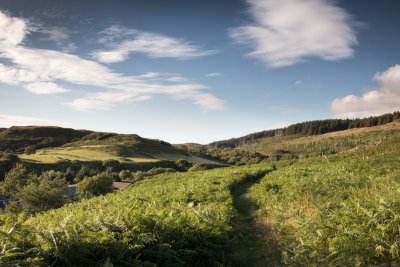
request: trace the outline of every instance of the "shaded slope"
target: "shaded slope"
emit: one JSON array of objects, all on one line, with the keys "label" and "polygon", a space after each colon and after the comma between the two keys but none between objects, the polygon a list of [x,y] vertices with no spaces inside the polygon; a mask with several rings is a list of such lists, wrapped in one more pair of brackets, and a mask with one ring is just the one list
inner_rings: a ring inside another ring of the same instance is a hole
[{"label": "shaded slope", "polygon": [[51,147],[56,146],[60,146],[64,144],[81,138],[93,132],[92,131],[84,130],[78,130],[67,128],[56,127],[50,126],[15,126],[7,129],[3,129],[0,133],[0,151],[10,150],[15,151],[22,151],[25,147],[34,145],[38,148]]}]

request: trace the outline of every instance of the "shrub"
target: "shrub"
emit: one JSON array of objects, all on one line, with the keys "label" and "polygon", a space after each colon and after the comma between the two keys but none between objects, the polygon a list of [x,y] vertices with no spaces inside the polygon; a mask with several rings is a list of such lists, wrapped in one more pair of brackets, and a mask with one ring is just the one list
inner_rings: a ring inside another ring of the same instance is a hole
[{"label": "shrub", "polygon": [[66,185],[65,180],[58,177],[53,180],[50,173],[50,176],[42,175],[37,181],[33,181],[24,187],[20,189],[16,195],[17,200],[18,199],[21,210],[27,213],[35,213],[41,211],[58,208],[62,206],[67,202],[66,189]]},{"label": "shrub", "polygon": [[36,153],[36,146],[34,145],[29,146],[25,147],[24,151],[25,152],[23,153],[28,155]]},{"label": "shrub", "polygon": [[83,197],[88,197],[102,195],[106,194],[113,191],[113,176],[107,173],[100,173],[100,174],[93,176],[89,177],[85,177],[82,181],[78,183],[77,188],[78,194],[82,196]]}]

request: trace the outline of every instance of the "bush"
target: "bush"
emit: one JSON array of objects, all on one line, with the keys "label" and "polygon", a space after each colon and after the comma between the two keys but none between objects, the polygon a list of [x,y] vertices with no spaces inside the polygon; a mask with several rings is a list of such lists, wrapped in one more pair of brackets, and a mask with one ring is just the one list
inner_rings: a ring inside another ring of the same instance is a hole
[{"label": "bush", "polygon": [[30,145],[32,146],[27,146],[24,150],[24,154],[30,155],[31,154],[35,154],[36,152],[36,146],[34,145]]},{"label": "bush", "polygon": [[128,170],[122,170],[118,175],[120,180],[122,181],[126,180],[130,180],[132,177],[132,173]]},{"label": "bush", "polygon": [[0,193],[4,196],[13,197],[19,190],[21,188],[27,185],[29,181],[34,179],[35,177],[34,173],[29,173],[22,163],[18,163],[14,168],[7,173],[4,180],[0,185]]},{"label": "bush", "polygon": [[185,160],[177,160],[175,163],[175,164],[181,172],[182,171],[187,171],[191,166],[192,168],[192,164],[189,162]]},{"label": "bush", "polygon": [[113,175],[111,175],[107,173],[100,173],[100,174],[93,176],[89,177],[85,177],[82,181],[77,184],[77,188],[78,194],[82,196],[83,197],[88,197],[102,195],[106,194],[113,191]]},{"label": "bush", "polygon": [[59,177],[53,179],[53,171],[50,171],[49,173],[41,175],[37,181],[33,181],[24,187],[20,189],[16,195],[17,200],[18,199],[21,210],[27,213],[35,213],[41,211],[58,208],[62,206],[67,202],[66,189],[66,185],[65,180]]}]

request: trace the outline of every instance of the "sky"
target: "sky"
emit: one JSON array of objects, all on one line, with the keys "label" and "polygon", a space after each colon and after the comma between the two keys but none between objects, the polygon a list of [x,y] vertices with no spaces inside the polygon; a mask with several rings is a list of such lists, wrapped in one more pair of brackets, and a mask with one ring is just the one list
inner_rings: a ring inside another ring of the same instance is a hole
[{"label": "sky", "polygon": [[0,5],[0,127],[27,125],[53,125],[72,128],[122,133],[135,133],[144,137],[161,139],[173,143],[206,143],[310,120],[334,118],[354,118],[381,114],[400,110],[400,15],[400,0],[342,0],[221,0],[217,1],[171,0],[89,0],[85,1],[69,0],[1,0]]}]

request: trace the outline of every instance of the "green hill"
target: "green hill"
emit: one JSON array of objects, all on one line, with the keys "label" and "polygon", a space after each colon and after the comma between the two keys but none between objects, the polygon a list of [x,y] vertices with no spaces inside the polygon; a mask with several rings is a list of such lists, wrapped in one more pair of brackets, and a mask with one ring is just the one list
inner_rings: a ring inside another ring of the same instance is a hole
[{"label": "green hill", "polygon": [[64,144],[72,141],[77,140],[93,132],[92,131],[82,130],[76,130],[68,128],[55,127],[47,126],[15,126],[7,129],[3,129],[0,132],[0,151],[4,151],[8,150],[18,152],[22,152],[24,148],[30,146],[34,146],[38,148],[60,146]]},{"label": "green hill", "polygon": [[62,208],[45,212],[29,217],[6,215],[0,215],[0,228],[3,248],[0,254],[0,263],[4,265],[63,266],[119,266],[301,266],[385,266],[400,263],[400,178],[400,134],[397,122],[373,128],[352,130],[333,134],[308,137],[295,137],[282,140],[279,147],[294,141],[294,145],[336,143],[358,141],[355,147],[327,155],[313,154],[296,159],[196,172],[162,174],[136,183],[125,190],[67,205]]},{"label": "green hill", "polygon": [[333,154],[366,146],[371,146],[396,139],[400,133],[400,121],[396,121],[381,126],[358,128],[328,133],[319,135],[305,136],[301,135],[277,136],[260,139],[256,142],[242,145],[238,147],[239,149],[252,152],[258,152],[271,159],[290,159],[324,155]]},{"label": "green hill", "polygon": [[228,140],[217,141],[210,144],[211,146],[220,147],[227,147],[236,148],[245,145],[256,144],[261,140],[272,137],[287,136],[309,136],[341,131],[351,129],[358,128],[371,127],[383,125],[393,122],[400,119],[400,111],[395,112],[378,116],[372,116],[367,118],[345,119],[333,119],[309,121],[293,124],[283,128],[275,129],[254,133],[241,137],[228,139]]},{"label": "green hill", "polygon": [[172,145],[162,141],[142,138],[136,135],[92,132],[56,147],[43,148],[30,155],[19,154],[23,160],[43,162],[52,159],[56,165],[63,165],[66,159],[92,160],[102,158],[120,160],[119,172],[136,160],[158,160],[162,157],[171,159],[175,156],[182,158],[198,157],[203,160],[215,158],[242,166],[224,166],[218,169],[199,171],[195,169],[185,172],[168,172],[138,180],[125,190],[68,204],[60,208],[29,215],[11,213],[0,215],[0,236],[1,240],[0,265],[9,266],[258,266],[394,266],[400,261],[400,120],[377,126],[356,128],[316,135],[283,135],[261,138],[254,142],[242,144],[236,148],[194,144]]},{"label": "green hill", "polygon": [[57,127],[31,126],[21,126],[19,127],[13,127],[0,131],[0,151],[16,152],[21,159],[35,163],[56,163],[60,161],[101,161],[113,159],[122,162],[151,162],[163,160],[175,161],[182,159],[193,162],[212,164],[218,164],[217,162],[192,155],[165,142],[160,140],[143,138],[134,134],[122,134],[98,132]]}]

